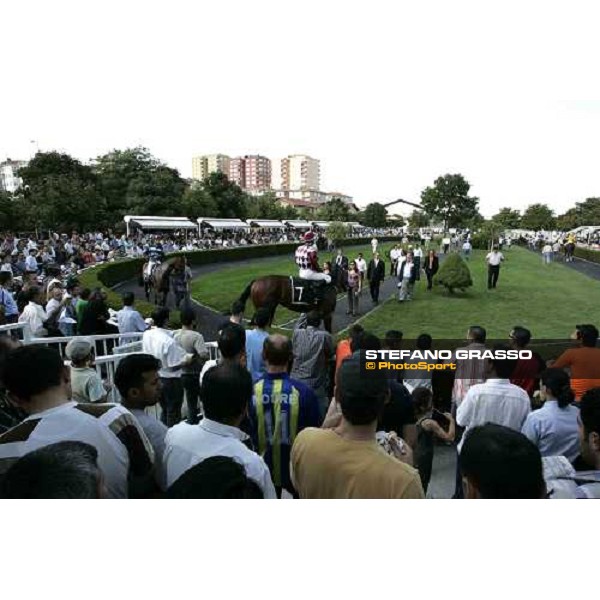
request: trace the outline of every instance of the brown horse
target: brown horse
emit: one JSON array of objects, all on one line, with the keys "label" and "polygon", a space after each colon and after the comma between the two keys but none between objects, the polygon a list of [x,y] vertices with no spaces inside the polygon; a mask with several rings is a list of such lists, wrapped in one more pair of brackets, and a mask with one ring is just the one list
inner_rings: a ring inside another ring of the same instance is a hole
[{"label": "brown horse", "polygon": [[146,299],[150,301],[150,290],[154,290],[154,303],[160,306],[165,306],[167,301],[167,297],[170,290],[171,276],[177,273],[181,273],[185,270],[186,260],[184,256],[178,256],[166,260],[155,267],[149,277],[143,276]]},{"label": "brown horse", "polygon": [[323,284],[321,299],[316,303],[304,303],[294,299],[292,284],[289,276],[275,275],[271,275],[255,279],[247,286],[239,299],[244,306],[250,297],[256,310],[264,307],[269,308],[271,316],[269,324],[272,324],[277,306],[280,305],[294,312],[305,313],[311,312],[323,320],[325,329],[332,334],[332,314],[335,309],[337,298],[337,290],[334,284]]}]

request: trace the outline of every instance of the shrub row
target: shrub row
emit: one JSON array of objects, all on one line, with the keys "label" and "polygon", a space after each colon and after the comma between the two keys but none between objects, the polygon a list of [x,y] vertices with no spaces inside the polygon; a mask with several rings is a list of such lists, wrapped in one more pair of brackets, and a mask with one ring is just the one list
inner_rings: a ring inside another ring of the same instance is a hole
[{"label": "shrub row", "polygon": [[583,259],[592,262],[600,264],[600,251],[590,249],[586,248],[576,247],[574,253],[575,257]]}]

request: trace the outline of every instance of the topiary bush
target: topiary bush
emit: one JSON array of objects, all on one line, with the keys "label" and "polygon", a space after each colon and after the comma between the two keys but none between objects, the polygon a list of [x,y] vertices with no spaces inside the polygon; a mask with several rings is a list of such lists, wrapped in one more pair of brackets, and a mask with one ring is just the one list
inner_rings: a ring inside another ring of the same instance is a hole
[{"label": "topiary bush", "polygon": [[450,294],[453,294],[455,290],[465,291],[466,288],[472,286],[473,284],[469,268],[464,259],[457,253],[450,253],[441,264],[439,270],[434,279],[435,285],[441,285],[447,289]]}]

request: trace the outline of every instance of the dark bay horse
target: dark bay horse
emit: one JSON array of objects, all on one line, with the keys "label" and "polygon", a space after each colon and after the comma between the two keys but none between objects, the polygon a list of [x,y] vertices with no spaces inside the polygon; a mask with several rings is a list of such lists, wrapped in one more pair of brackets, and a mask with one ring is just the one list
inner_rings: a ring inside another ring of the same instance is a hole
[{"label": "dark bay horse", "polygon": [[334,284],[328,284],[324,286],[322,298],[317,304],[310,304],[294,301],[290,277],[282,275],[270,275],[255,279],[246,287],[239,299],[245,306],[248,299],[252,299],[255,309],[266,307],[270,309],[271,313],[270,324],[272,324],[277,306],[280,305],[294,312],[305,313],[313,312],[323,320],[325,329],[332,334],[332,314],[335,309],[337,298],[337,289]]},{"label": "dark bay horse", "polygon": [[178,256],[166,260],[155,267],[149,277],[143,276],[146,299],[150,301],[150,291],[154,290],[154,303],[160,306],[166,306],[167,298],[171,285],[171,277],[177,274],[181,274],[185,271],[186,261],[184,256]]}]

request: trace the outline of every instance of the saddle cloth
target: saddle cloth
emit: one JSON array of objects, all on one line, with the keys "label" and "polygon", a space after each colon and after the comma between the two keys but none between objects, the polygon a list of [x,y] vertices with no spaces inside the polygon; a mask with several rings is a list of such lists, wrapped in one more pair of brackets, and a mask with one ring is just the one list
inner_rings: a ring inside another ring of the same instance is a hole
[{"label": "saddle cloth", "polygon": [[328,285],[326,281],[316,281],[308,280],[297,277],[290,276],[290,280],[292,301],[295,304],[317,305],[322,299],[325,291]]}]

